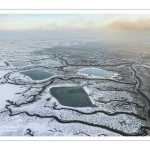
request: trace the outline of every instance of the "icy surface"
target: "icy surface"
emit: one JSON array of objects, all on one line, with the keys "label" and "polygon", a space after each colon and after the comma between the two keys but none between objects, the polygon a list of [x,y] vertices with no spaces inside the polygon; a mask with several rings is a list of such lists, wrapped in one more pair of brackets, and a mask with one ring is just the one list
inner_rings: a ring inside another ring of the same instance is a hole
[{"label": "icy surface", "polygon": [[86,75],[92,77],[96,77],[109,78],[113,76],[114,74],[115,73],[104,70],[96,68],[85,68],[77,71],[80,73],[82,74],[80,75]]},{"label": "icy surface", "polygon": [[43,64],[46,64],[52,67],[61,66],[61,65],[62,64],[57,61],[49,59],[46,59],[41,61]]},{"label": "icy surface", "polygon": [[30,62],[22,61],[17,61],[15,62],[11,62],[10,64],[15,67],[22,67],[27,66],[31,64]]},{"label": "icy surface", "polygon": [[1,93],[0,98],[1,96],[0,101],[0,110],[4,108],[7,103],[6,101],[12,99],[10,100],[15,100],[16,96],[15,94],[19,91],[20,91],[20,86],[16,85],[6,84],[8,83],[0,85],[0,91]]}]

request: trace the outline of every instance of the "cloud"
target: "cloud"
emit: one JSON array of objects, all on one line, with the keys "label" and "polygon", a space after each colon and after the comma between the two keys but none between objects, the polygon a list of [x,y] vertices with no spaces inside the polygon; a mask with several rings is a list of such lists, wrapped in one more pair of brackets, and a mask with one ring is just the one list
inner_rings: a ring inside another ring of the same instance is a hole
[{"label": "cloud", "polygon": [[116,20],[105,25],[104,29],[107,30],[116,32],[123,31],[129,31],[129,32],[133,31],[137,32],[142,31],[150,31],[150,19],[143,19],[141,18],[137,20],[132,21],[134,20],[121,19],[117,20]]}]

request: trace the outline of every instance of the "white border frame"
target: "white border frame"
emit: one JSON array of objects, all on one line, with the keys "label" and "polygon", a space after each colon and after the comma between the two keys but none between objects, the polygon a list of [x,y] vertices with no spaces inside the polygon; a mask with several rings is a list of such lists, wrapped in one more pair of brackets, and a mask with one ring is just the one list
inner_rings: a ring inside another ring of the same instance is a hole
[{"label": "white border frame", "polygon": [[[132,10],[134,9],[43,9],[36,9],[38,8],[32,9],[28,9],[24,8],[19,10],[17,5],[17,9],[15,9],[11,7],[10,9],[8,8],[1,9],[1,6],[0,9],[0,14],[27,14],[25,13],[32,14],[67,14],[65,13],[74,14],[119,14],[150,14],[150,9],[147,9],[148,4],[144,5],[146,6],[145,9],[138,9],[136,6],[136,9]],[[1,135],[0,140],[1,141],[150,141],[150,137],[2,137]],[[8,6],[8,2],[5,0],[5,2]],[[142,145],[143,149],[145,148]],[[15,4],[14,0],[13,3]],[[120,8],[119,4],[117,7],[119,6]],[[123,145],[122,145],[123,147],[125,146]],[[32,4],[33,6],[33,1]],[[116,6],[115,2],[114,3]],[[139,4],[138,6],[140,6]],[[119,149],[121,149],[120,147]]]}]

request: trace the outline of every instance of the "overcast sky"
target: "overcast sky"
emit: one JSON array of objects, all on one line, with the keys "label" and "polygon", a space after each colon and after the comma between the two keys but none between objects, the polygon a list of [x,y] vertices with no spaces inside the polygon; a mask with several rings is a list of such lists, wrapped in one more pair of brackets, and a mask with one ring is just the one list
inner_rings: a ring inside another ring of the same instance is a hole
[{"label": "overcast sky", "polygon": [[116,37],[135,38],[139,37],[141,38],[145,37],[149,37],[150,31],[150,15],[133,15],[129,14],[123,15],[115,14],[117,15],[111,14],[113,15],[107,14],[104,15],[100,14],[84,14],[86,15],[80,14],[43,14],[0,14],[0,37],[2,38],[13,37],[11,38],[24,37],[35,38],[39,37],[44,38],[118,38]]}]

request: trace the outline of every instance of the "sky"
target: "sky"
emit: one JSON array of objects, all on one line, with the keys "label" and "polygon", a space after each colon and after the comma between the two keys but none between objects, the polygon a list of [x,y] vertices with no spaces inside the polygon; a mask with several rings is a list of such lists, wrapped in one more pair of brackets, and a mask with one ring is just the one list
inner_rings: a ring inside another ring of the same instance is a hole
[{"label": "sky", "polygon": [[0,14],[0,38],[38,38],[46,38],[50,39],[55,38],[61,39],[70,38],[96,38],[100,39],[104,38],[108,39],[119,38],[117,39],[124,38],[148,38],[150,34],[150,15],[142,14],[116,14]]}]

